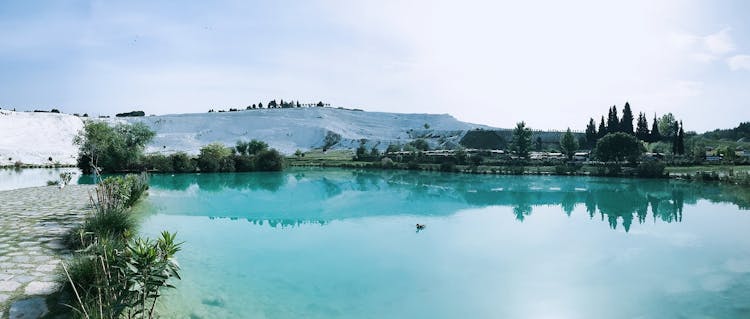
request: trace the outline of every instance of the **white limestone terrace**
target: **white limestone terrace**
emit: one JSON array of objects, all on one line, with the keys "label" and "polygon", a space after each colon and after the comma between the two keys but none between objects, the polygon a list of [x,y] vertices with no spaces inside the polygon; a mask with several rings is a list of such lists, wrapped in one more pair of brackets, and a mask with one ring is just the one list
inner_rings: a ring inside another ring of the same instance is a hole
[{"label": "white limestone terrace", "polygon": [[447,114],[409,114],[359,111],[333,108],[311,107],[312,108],[259,109],[230,112],[197,113],[108,119],[109,122],[143,122],[156,132],[156,136],[146,152],[172,153],[180,150],[195,155],[202,146],[214,142],[220,142],[232,146],[239,140],[261,140],[285,154],[292,154],[298,149],[304,151],[323,148],[336,149],[352,149],[359,146],[360,140],[366,139],[368,148],[373,146],[383,150],[391,143],[399,143],[404,144],[417,138],[425,138],[433,147],[448,143],[456,144],[467,130],[478,128],[490,128],[486,126],[462,122]]},{"label": "white limestone terrace", "polygon": [[[232,147],[239,140],[261,139],[284,154],[290,155],[298,149],[304,151],[312,149],[352,149],[357,147],[362,139],[367,139],[367,148],[374,147],[384,150],[390,144],[405,144],[417,138],[424,138],[432,147],[455,146],[468,130],[479,128],[492,129],[487,126],[462,122],[447,114],[411,114],[359,111],[334,108],[310,107],[312,108],[260,109],[231,112],[198,113],[103,119],[93,118],[88,120],[103,121],[111,124],[143,122],[156,132],[156,136],[147,148],[147,152],[171,153],[181,151],[196,155],[201,146],[214,142],[219,142]],[[10,166],[19,161],[25,164],[41,165],[58,163],[65,165],[76,164],[77,149],[72,140],[82,128],[86,119],[67,114],[20,112],[0,110],[0,166]]]},{"label": "white limestone terrace", "polygon": [[65,114],[49,113],[15,112],[0,109],[0,166],[12,165],[18,161],[25,164],[49,165],[57,163],[65,165],[72,165],[76,163],[77,147],[73,145],[73,138],[83,127],[83,122],[79,117]]},{"label": "white limestone terrace", "polygon": [[76,225],[82,222],[83,218],[90,208],[88,204],[88,193],[93,185],[70,185],[62,189],[55,187],[45,187],[25,188],[7,191],[0,191],[0,253],[0,318],[38,318],[46,314],[55,307],[53,300],[47,299],[59,289],[62,278],[59,264],[71,255],[63,243],[63,237]]}]

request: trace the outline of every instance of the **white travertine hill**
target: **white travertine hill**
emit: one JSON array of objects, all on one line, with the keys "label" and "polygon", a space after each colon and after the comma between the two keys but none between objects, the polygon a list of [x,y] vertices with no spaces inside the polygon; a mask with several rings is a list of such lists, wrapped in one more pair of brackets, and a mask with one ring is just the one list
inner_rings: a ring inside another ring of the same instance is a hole
[{"label": "white travertine hill", "polygon": [[447,114],[408,114],[358,111],[330,108],[311,107],[307,108],[273,109],[261,109],[232,112],[200,113],[107,119],[111,122],[143,122],[156,132],[156,136],[146,151],[169,153],[183,151],[193,154],[197,153],[201,146],[214,142],[220,142],[232,147],[239,140],[261,139],[284,154],[292,154],[298,149],[304,151],[312,149],[352,149],[357,147],[362,139],[367,139],[367,147],[377,147],[382,150],[392,143],[404,144],[416,138],[424,138],[433,146],[457,144],[466,131],[475,128],[488,128],[484,126],[462,122]]},{"label": "white travertine hill", "polygon": [[18,161],[27,164],[53,164],[57,163],[67,165],[75,164],[78,150],[73,144],[73,140],[76,135],[83,127],[83,121],[78,117],[72,115],[53,113],[16,112],[4,110],[0,110],[0,166],[13,164]]},{"label": "white travertine hill", "polygon": [[[410,114],[356,111],[343,109],[313,107],[308,108],[274,109],[261,109],[232,112],[200,113],[101,119],[88,119],[98,121],[105,121],[111,124],[143,122],[156,132],[156,136],[147,147],[147,152],[173,153],[180,150],[196,155],[201,146],[217,141],[232,147],[239,140],[261,139],[284,154],[292,154],[298,149],[305,151],[312,149],[354,149],[364,139],[368,148],[375,147],[383,150],[390,144],[405,144],[417,138],[424,138],[432,147],[455,146],[468,129],[489,127],[462,122],[447,114]],[[12,165],[17,161],[27,164],[50,164],[57,163],[71,165],[76,163],[77,147],[73,145],[73,139],[82,128],[84,119],[68,114],[20,112],[0,110],[0,165]]]}]

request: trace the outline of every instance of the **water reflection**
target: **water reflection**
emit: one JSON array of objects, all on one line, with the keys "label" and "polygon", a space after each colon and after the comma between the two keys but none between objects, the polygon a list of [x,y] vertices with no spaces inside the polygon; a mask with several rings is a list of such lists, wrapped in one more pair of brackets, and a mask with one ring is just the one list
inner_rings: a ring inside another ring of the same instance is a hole
[{"label": "water reflection", "polygon": [[402,171],[328,170],[316,169],[269,173],[154,175],[151,180],[154,209],[162,214],[208,216],[215,218],[246,219],[254,224],[287,227],[310,223],[324,225],[331,220],[362,217],[402,215],[426,215],[431,216],[450,215],[462,209],[495,206],[511,207],[516,219],[522,222],[532,216],[535,206],[558,206],[563,213],[570,215],[580,206],[593,218],[605,221],[613,229],[630,230],[634,222],[641,224],[649,220],[669,223],[682,221],[684,205],[694,205],[701,200],[736,204],[741,209],[748,209],[748,190],[711,184],[658,180],[567,177],[461,175]]}]

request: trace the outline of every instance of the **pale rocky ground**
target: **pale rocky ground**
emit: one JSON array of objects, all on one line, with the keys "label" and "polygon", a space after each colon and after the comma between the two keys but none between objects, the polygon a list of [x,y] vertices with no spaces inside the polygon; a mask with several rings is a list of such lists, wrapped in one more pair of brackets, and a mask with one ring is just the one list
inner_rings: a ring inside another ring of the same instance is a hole
[{"label": "pale rocky ground", "polygon": [[55,187],[40,187],[19,189],[7,191],[0,191],[0,318],[37,318],[47,313],[46,297],[57,291],[60,285],[60,263],[71,254],[63,243],[63,237],[69,230],[82,221],[89,208],[88,193],[94,186],[88,185],[70,185],[62,189]]}]

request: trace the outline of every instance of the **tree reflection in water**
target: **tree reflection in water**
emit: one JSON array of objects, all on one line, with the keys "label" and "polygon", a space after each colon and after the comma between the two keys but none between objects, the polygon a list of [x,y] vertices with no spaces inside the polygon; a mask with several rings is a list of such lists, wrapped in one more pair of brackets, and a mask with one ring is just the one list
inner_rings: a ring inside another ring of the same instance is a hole
[{"label": "tree reflection in water", "polygon": [[[332,220],[363,217],[405,215],[448,216],[462,209],[495,206],[511,207],[516,219],[522,222],[531,217],[536,206],[559,206],[562,212],[570,216],[580,204],[592,219],[597,216],[614,230],[621,226],[628,232],[635,222],[639,224],[646,222],[650,213],[652,221],[682,222],[684,205],[694,205],[700,200],[736,204],[742,211],[750,208],[750,190],[707,183],[694,183],[670,180],[658,180],[578,177],[469,175],[385,170],[294,169],[286,172],[259,173],[156,175],[151,178],[152,189],[167,191],[180,200],[183,208],[175,213],[247,220],[255,224],[276,227],[294,227],[306,224],[326,225]],[[206,201],[214,205],[205,208]]]}]

